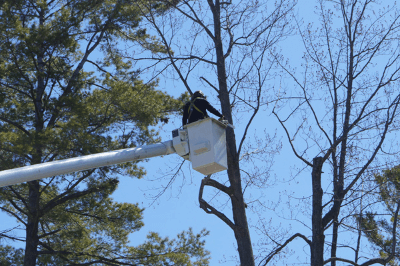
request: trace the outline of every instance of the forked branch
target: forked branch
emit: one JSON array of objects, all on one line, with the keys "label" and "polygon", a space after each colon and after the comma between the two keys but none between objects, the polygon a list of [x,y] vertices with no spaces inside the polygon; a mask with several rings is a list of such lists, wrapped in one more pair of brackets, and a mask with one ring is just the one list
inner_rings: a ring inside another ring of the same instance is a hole
[{"label": "forked branch", "polygon": [[222,184],[217,181],[210,178],[210,175],[206,176],[208,177],[203,178],[201,184],[199,192],[199,198],[200,208],[202,208],[206,213],[215,215],[228,225],[231,229],[235,231],[236,227],[234,223],[225,215],[212,206],[207,202],[203,199],[203,194],[204,186],[208,185],[218,189],[219,190],[229,195],[233,193],[231,193],[231,188],[226,186]]}]

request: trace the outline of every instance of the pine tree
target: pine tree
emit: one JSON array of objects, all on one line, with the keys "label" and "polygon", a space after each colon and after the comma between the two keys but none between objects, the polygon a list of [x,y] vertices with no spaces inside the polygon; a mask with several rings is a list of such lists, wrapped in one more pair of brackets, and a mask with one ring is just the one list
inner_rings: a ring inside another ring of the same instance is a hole
[{"label": "pine tree", "polygon": [[[129,1],[119,0],[102,1],[98,0],[42,0],[38,1],[16,0],[1,1],[0,18],[0,170],[35,164],[122,148],[133,147],[158,140],[156,131],[149,129],[181,106],[182,102],[156,89],[157,82],[144,84],[128,60],[123,60],[115,47],[122,44],[140,44],[145,49],[161,52],[165,49],[140,26],[140,13]],[[176,240],[163,239],[156,234],[150,235],[147,243],[135,248],[129,246],[127,235],[142,228],[142,210],[137,205],[113,202],[110,196],[118,186],[118,174],[140,178],[145,172],[133,162],[119,165],[84,171],[6,187],[0,189],[0,209],[14,218],[26,229],[25,246],[23,250],[5,246],[0,251],[5,265],[71,265],[114,264],[179,265],[207,265],[208,253],[203,249],[205,232],[195,235],[190,231],[182,233]],[[3,238],[14,239],[12,232],[2,234]]]},{"label": "pine tree", "polygon": [[394,259],[389,262],[390,265],[395,266],[399,265],[400,259],[399,253],[400,241],[400,226],[398,220],[399,207],[400,203],[399,199],[400,185],[400,166],[397,166],[390,169],[386,170],[380,175],[375,175],[375,180],[379,187],[379,197],[385,207],[385,211],[382,213],[388,213],[390,220],[386,217],[373,212],[368,212],[358,217],[358,220],[361,226],[362,231],[367,238],[375,247],[379,249],[379,252],[382,258],[387,258],[391,257]]}]

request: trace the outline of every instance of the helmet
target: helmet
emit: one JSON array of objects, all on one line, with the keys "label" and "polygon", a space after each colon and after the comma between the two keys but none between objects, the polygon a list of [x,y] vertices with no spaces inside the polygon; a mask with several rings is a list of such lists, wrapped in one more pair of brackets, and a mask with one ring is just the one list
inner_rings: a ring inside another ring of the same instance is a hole
[{"label": "helmet", "polygon": [[194,93],[192,97],[192,99],[199,98],[197,97],[205,98],[205,97],[204,93],[200,90],[199,90],[195,92]]}]

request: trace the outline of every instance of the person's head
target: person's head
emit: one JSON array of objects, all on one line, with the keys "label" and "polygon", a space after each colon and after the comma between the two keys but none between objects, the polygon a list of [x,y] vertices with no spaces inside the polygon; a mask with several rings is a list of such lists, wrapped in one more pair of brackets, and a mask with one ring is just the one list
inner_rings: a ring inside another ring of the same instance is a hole
[{"label": "person's head", "polygon": [[201,90],[197,90],[199,91],[194,92],[192,96],[192,99],[199,98],[206,98],[204,94]]}]

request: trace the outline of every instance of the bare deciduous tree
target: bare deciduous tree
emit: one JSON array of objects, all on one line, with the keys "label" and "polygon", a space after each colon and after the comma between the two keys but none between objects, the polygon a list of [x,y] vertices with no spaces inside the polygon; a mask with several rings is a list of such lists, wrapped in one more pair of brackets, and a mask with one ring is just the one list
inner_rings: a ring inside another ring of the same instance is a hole
[{"label": "bare deciduous tree", "polygon": [[[297,233],[275,249],[263,262],[265,264],[295,238],[302,237],[310,247],[311,255],[311,265],[319,266],[329,263],[333,266],[338,260],[353,265],[386,264],[390,259],[363,258],[364,263],[358,264],[359,258],[353,259],[341,258],[338,254],[340,228],[347,232],[353,232],[357,239],[357,231],[354,216],[358,213],[354,205],[364,176],[370,171],[394,163],[398,158],[392,155],[399,152],[398,147],[392,145],[398,125],[400,97],[399,91],[400,61],[398,41],[399,35],[400,18],[395,4],[386,7],[384,2],[366,0],[362,1],[326,1],[318,0],[317,11],[321,27],[317,28],[311,23],[303,27],[298,23],[305,50],[301,73],[296,73],[276,54],[277,61],[285,72],[294,82],[296,89],[290,92],[300,100],[290,100],[291,105],[282,106],[294,106],[292,110],[282,109],[276,108],[273,112],[284,130],[294,153],[312,172],[312,195],[310,199],[312,206],[312,221],[303,223],[311,224],[311,232],[304,234]],[[358,257],[359,246],[356,242],[353,248]],[[311,239],[305,236],[312,235]]]},{"label": "bare deciduous tree", "polygon": [[[200,79],[206,88],[216,92],[221,105],[222,113],[231,125],[237,124],[233,117],[240,112],[246,120],[242,134],[238,141],[233,127],[228,127],[226,133],[228,165],[227,175],[229,179],[219,181],[209,176],[203,179],[200,188],[199,200],[200,206],[205,212],[215,215],[228,225],[233,231],[236,238],[241,265],[251,266],[255,265],[246,212],[246,206],[244,196],[243,180],[241,173],[240,160],[256,153],[265,152],[264,148],[245,151],[247,137],[252,123],[265,102],[262,97],[265,96],[269,73],[275,59],[268,56],[268,53],[288,31],[288,14],[293,9],[295,2],[291,0],[267,1],[222,1],[218,0],[198,1],[178,1],[165,0],[160,1],[166,8],[174,6],[173,11],[161,16],[153,11],[148,7],[142,6],[148,24],[147,28],[153,27],[163,45],[167,47],[167,56],[155,54],[148,58],[139,58],[153,60],[154,64],[148,68],[159,70],[153,76],[167,73],[181,81],[191,95],[197,88],[193,89],[194,84]],[[203,191],[206,186],[213,187],[229,197],[232,213],[228,215],[203,198]],[[246,186],[254,181],[250,173]]]}]

